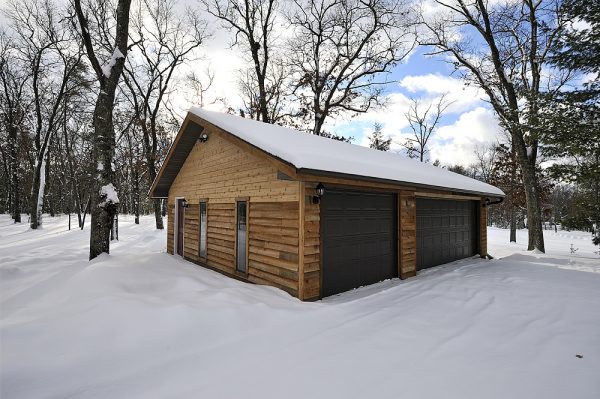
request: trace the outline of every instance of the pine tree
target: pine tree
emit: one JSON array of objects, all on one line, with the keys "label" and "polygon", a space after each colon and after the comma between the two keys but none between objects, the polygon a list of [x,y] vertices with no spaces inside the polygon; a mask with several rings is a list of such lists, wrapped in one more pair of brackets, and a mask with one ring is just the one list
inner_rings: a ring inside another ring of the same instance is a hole
[{"label": "pine tree", "polygon": [[374,123],[374,129],[373,133],[369,137],[370,144],[368,145],[372,148],[382,151],[389,151],[392,139],[388,137],[387,140],[384,136],[382,130],[382,125],[379,123]]},{"label": "pine tree", "polygon": [[600,244],[600,177],[600,82],[597,78],[600,72],[600,3],[596,1],[586,2],[574,0],[566,0],[562,5],[562,12],[565,20],[581,22],[577,26],[588,26],[584,28],[575,28],[568,26],[562,31],[559,44],[552,54],[552,61],[557,68],[596,77],[590,81],[573,90],[561,92],[557,97],[548,96],[542,114],[542,133],[544,144],[543,150],[546,155],[557,161],[549,169],[550,174],[556,179],[576,184],[577,189],[574,198],[574,203],[578,210],[575,216],[562,222],[573,228],[590,229],[595,233],[594,244]]}]

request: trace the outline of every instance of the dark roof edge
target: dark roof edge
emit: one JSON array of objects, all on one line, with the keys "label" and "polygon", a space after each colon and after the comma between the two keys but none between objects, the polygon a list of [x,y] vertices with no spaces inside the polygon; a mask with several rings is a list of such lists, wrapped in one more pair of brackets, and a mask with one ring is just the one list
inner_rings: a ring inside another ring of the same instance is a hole
[{"label": "dark roof edge", "polygon": [[[147,193],[148,197],[152,199],[157,199],[168,198],[168,192],[165,196],[157,195],[153,195],[153,192],[157,189],[164,172],[167,168],[172,156],[175,152],[182,138],[187,134],[193,134],[188,132],[189,123],[194,121],[187,114],[179,131],[168,150],[167,155],[165,159],[158,170],[158,172]],[[195,135],[196,140],[204,129],[203,126],[196,123],[200,129]],[[195,140],[191,147],[187,151],[186,160],[195,142]],[[170,188],[172,181],[171,181],[168,188]]]},{"label": "dark roof edge", "polygon": [[496,198],[504,198],[504,195],[454,188],[416,183],[396,180],[380,178],[337,172],[333,172],[313,169],[305,168],[298,169],[298,173],[303,174],[312,175],[316,177],[321,176],[325,177],[342,178],[372,182],[396,185],[402,185],[410,187],[433,189],[443,191],[449,191],[453,193],[468,194]]}]

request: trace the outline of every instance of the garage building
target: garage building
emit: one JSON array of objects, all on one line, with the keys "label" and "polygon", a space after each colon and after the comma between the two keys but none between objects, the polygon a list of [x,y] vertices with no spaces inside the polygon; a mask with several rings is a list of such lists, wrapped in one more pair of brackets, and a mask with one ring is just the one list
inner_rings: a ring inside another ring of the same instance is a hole
[{"label": "garage building", "polygon": [[391,278],[409,278],[420,270],[474,255],[487,256],[486,206],[502,199],[505,193],[491,185],[392,153],[388,153],[231,115],[193,108],[188,114],[150,190],[151,198],[165,198],[168,202],[167,252],[241,280],[278,287],[303,300],[313,300]]}]

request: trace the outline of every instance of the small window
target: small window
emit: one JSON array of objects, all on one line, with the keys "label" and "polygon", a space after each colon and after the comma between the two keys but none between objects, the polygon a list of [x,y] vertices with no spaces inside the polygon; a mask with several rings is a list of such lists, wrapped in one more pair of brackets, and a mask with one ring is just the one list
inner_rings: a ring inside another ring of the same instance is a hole
[{"label": "small window", "polygon": [[237,210],[236,213],[236,270],[243,273],[247,272],[247,201],[238,201],[236,205]]},{"label": "small window", "polygon": [[207,243],[207,202],[200,202],[199,207],[199,257],[206,259]]}]

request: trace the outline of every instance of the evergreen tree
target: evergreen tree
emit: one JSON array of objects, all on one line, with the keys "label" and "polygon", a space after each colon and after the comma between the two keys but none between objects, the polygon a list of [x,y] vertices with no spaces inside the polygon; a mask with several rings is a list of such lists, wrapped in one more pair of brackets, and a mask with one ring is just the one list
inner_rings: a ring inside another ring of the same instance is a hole
[{"label": "evergreen tree", "polygon": [[373,133],[369,137],[370,144],[368,145],[372,148],[382,151],[389,151],[392,139],[388,137],[387,140],[384,136],[382,130],[382,125],[379,123],[375,123]]},{"label": "evergreen tree", "polygon": [[588,78],[588,82],[582,84],[574,90],[566,91],[546,102],[542,114],[543,125],[541,134],[544,142],[544,154],[557,161],[548,170],[555,179],[576,184],[574,202],[578,210],[575,216],[563,221],[568,227],[591,230],[595,233],[594,240],[595,245],[600,244],[600,176],[600,82],[598,78],[600,71],[600,1],[585,2],[573,0],[566,0],[562,6],[563,17],[567,20],[578,23],[576,28],[569,24],[561,33],[560,45],[553,51],[552,60],[557,68],[568,70]]}]

